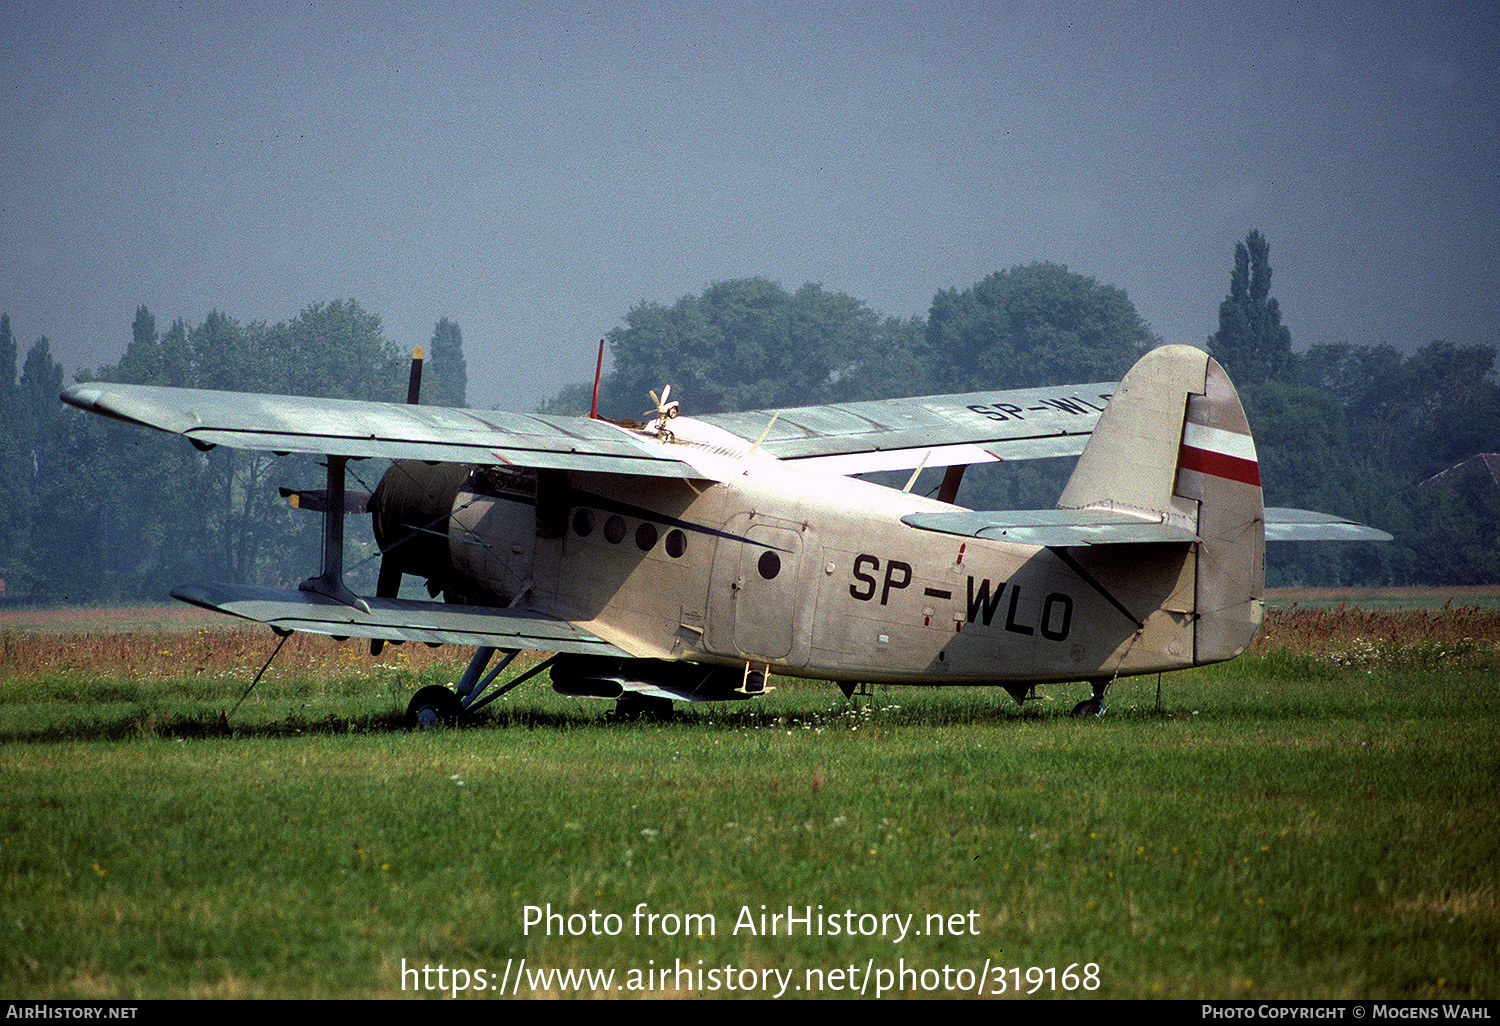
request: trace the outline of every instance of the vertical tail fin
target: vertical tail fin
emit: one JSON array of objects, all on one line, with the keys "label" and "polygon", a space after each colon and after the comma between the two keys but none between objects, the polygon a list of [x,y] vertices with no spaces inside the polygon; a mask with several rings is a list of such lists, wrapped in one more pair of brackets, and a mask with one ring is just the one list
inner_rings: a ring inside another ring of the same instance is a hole
[{"label": "vertical tail fin", "polygon": [[1264,509],[1255,447],[1239,397],[1224,370],[1203,351],[1187,346],[1166,346],[1148,353],[1131,369],[1108,404],[1058,503],[1058,508],[1118,510],[1184,527],[1200,538],[1194,558],[1193,661],[1200,664],[1230,659],[1250,644],[1261,622],[1264,585]]}]

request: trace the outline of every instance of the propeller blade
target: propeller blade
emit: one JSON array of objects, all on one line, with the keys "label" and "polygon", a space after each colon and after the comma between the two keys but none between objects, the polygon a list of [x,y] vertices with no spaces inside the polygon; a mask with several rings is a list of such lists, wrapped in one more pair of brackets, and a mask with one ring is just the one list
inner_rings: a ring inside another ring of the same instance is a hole
[{"label": "propeller blade", "polygon": [[[382,558],[377,579],[376,596],[380,598],[396,598],[399,592],[403,572],[395,560],[387,556]],[[382,639],[370,639],[370,656],[379,656],[386,642]]]},{"label": "propeller blade", "polygon": [[419,401],[424,355],[423,348],[419,346],[414,349],[409,374],[407,398],[407,404],[416,405]]},{"label": "propeller blade", "polygon": [[[327,489],[293,489],[282,486],[278,488],[278,492],[294,508],[323,513],[327,508]],[[368,511],[368,506],[371,496],[370,492],[358,490],[346,490],[344,498],[344,513],[364,513]]]},{"label": "propeller blade", "polygon": [[653,390],[647,390],[653,402],[653,410],[642,414],[643,417],[655,416],[658,421],[658,426],[663,426],[667,420],[677,416],[679,404],[670,401],[671,385],[666,383],[660,396]]},{"label": "propeller blade", "polygon": [[[396,598],[400,588],[402,573],[399,563],[387,556],[382,556],[377,579],[376,596],[380,598]],[[419,346],[413,350],[409,373],[407,397],[406,402],[411,406],[419,403],[424,354],[423,348]],[[370,639],[370,656],[378,656],[383,650],[385,643],[384,639]],[[365,495],[367,507],[371,496]]]}]

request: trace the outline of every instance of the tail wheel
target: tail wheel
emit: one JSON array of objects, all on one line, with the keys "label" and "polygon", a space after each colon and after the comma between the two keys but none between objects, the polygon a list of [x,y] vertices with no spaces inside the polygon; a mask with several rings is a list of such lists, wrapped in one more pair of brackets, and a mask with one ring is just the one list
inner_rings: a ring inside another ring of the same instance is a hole
[{"label": "tail wheel", "polygon": [[1075,718],[1095,718],[1103,716],[1107,708],[1101,698],[1091,698],[1080,702],[1072,709],[1071,716]]},{"label": "tail wheel", "polygon": [[457,725],[464,711],[459,699],[454,690],[438,685],[430,685],[419,690],[410,701],[406,715],[407,725],[414,730]]},{"label": "tail wheel", "polygon": [[1109,681],[1094,681],[1092,685],[1093,692],[1092,697],[1076,704],[1070,715],[1075,718],[1095,718],[1102,717],[1107,709],[1105,702],[1105,693],[1110,683]]}]

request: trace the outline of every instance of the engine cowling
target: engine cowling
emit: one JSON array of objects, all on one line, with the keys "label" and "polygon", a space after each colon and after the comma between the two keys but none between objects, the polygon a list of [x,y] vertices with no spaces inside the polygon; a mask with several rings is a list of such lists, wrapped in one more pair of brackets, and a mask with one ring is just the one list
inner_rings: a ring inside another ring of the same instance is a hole
[{"label": "engine cowling", "polygon": [[537,475],[531,472],[498,467],[397,461],[385,474],[369,503],[376,539],[387,561],[381,573],[384,580],[395,570],[425,578],[430,595],[442,592],[448,602],[513,605],[530,590],[534,548],[537,534]]},{"label": "engine cowling", "polygon": [[387,568],[394,567],[402,573],[425,578],[431,595],[454,588],[458,583],[447,536],[449,521],[459,493],[472,472],[472,466],[457,464],[432,464],[411,460],[397,460],[383,475],[369,502],[373,531]]}]

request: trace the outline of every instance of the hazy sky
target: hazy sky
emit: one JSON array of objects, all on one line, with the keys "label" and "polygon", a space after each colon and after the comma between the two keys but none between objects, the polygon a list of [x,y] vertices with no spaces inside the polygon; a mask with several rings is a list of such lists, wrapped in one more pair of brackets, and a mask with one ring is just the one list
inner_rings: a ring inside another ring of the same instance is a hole
[{"label": "hazy sky", "polygon": [[118,361],[137,305],[148,305],[163,331],[179,316],[196,326],[215,307],[242,321],[288,321],[309,303],[355,297],[402,347],[425,343],[443,315],[462,325],[473,404],[526,409],[564,383],[590,378],[594,343],[642,299],[668,303],[718,280],[752,275],[850,293],[884,315],[925,316],[933,294],[1020,263],[1046,260],[1123,289],[1164,341],[1201,344],[1215,328],[1236,242],[1258,227],[1271,241],[1275,293],[1298,348],[1317,343],[1497,343],[1500,204],[1500,15],[1495,4],[731,3],[562,4],[90,3],[6,4],[0,15],[0,295],[23,350],[44,333],[68,372]]}]

